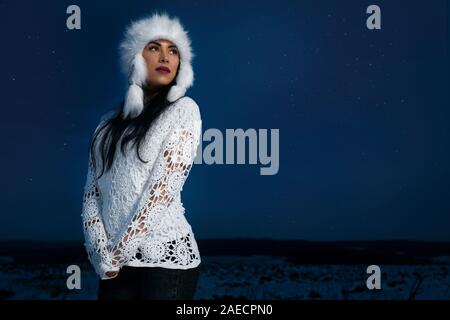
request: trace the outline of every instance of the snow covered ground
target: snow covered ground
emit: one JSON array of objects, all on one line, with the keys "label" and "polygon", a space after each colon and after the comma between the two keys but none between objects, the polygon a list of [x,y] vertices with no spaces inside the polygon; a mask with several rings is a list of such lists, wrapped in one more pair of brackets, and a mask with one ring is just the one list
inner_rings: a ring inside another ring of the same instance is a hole
[{"label": "snow covered ground", "polygon": [[[206,256],[202,257],[201,272],[195,299],[239,298],[244,299],[307,299],[389,299],[402,300],[410,298],[419,299],[450,299],[450,260],[447,256],[436,259],[437,264],[419,265],[380,265],[382,290],[369,290],[366,286],[366,280],[369,276],[366,272],[367,265],[348,264],[332,265],[301,265],[290,263],[284,257],[256,256]],[[68,290],[66,284],[67,275],[66,270],[68,265],[54,264],[16,264],[13,258],[2,256],[0,260],[0,299],[40,299],[68,299],[72,300],[85,299],[97,299],[97,277],[88,263],[80,265],[82,273],[80,290]]]}]

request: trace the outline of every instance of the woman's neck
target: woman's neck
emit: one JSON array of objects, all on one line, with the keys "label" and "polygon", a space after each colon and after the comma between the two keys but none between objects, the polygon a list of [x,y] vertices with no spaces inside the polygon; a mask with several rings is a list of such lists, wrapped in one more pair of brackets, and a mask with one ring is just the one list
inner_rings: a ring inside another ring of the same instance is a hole
[{"label": "woman's neck", "polygon": [[144,87],[144,103],[146,104],[152,100],[158,93],[158,91],[154,89],[146,87]]}]

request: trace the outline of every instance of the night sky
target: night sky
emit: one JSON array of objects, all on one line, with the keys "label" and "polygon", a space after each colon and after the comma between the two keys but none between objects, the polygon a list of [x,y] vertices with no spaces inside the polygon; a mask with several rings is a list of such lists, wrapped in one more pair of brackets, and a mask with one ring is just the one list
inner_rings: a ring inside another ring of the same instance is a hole
[{"label": "night sky", "polygon": [[[187,217],[197,238],[259,237],[281,239],[330,240],[376,240],[381,239],[450,240],[450,155],[448,19],[448,5],[445,0],[421,1],[171,1],[0,1],[2,115],[0,120],[3,139],[2,165],[3,169],[0,239],[82,240],[81,217],[82,194],[87,171],[89,140],[102,114],[116,107],[125,94],[125,80],[119,69],[117,48],[127,23],[159,10],[177,16],[189,32],[195,55],[194,61],[195,83],[188,93],[198,104],[202,113],[203,129],[274,129],[280,129],[280,162],[278,174],[270,176],[259,175],[262,164],[228,165],[195,164],[181,195]],[[67,30],[66,9],[71,3],[81,7],[81,30]],[[368,30],[366,9],[371,3],[381,7],[381,30]]]}]

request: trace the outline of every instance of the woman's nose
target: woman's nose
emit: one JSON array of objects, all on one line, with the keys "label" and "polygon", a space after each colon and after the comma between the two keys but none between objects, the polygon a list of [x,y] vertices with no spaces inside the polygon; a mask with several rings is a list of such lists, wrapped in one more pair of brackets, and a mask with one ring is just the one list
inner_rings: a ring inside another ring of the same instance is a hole
[{"label": "woman's nose", "polygon": [[165,53],[164,52],[160,58],[160,61],[166,61],[167,63],[168,59]]}]

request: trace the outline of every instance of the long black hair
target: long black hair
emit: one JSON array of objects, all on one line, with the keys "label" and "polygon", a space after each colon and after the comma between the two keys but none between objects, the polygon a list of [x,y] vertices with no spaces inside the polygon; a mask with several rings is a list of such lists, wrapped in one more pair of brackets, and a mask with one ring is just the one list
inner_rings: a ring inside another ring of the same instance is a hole
[{"label": "long black hair", "polygon": [[[179,64],[176,75],[171,83],[167,85],[159,87],[156,92],[154,97],[149,101],[145,102],[143,110],[140,115],[134,118],[123,119],[122,114],[124,99],[119,105],[112,117],[106,120],[93,136],[90,145],[90,152],[94,167],[96,167],[95,152],[95,143],[100,132],[106,130],[100,142],[100,150],[102,165],[102,171],[98,179],[105,173],[105,163],[106,161],[106,171],[110,170],[113,163],[118,142],[124,133],[126,132],[122,140],[120,148],[122,154],[125,154],[124,149],[129,142],[132,142],[138,157],[142,162],[146,163],[149,161],[144,161],[139,154],[139,148],[146,134],[154,120],[168,107],[183,97],[181,97],[172,103],[167,100],[167,95],[171,87],[176,84],[176,80],[180,66]],[[146,95],[146,89],[143,94]]]}]

